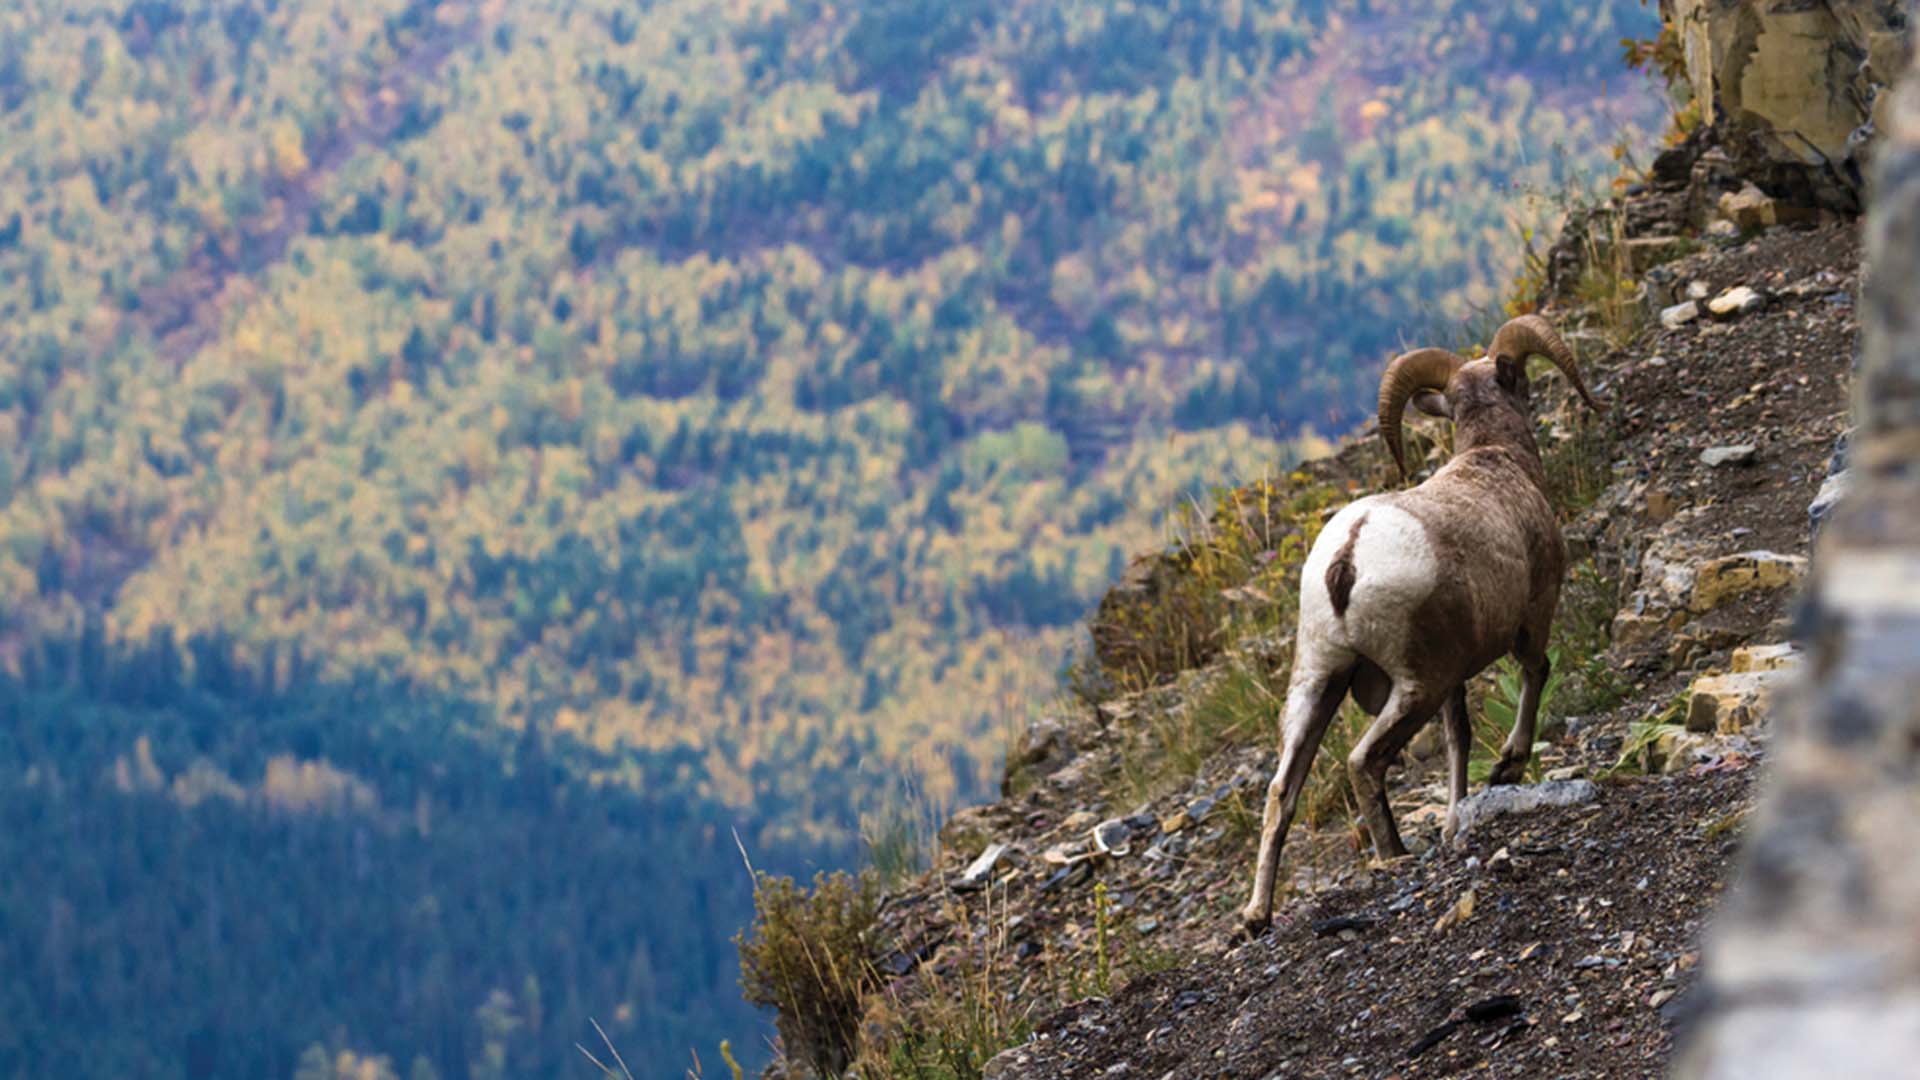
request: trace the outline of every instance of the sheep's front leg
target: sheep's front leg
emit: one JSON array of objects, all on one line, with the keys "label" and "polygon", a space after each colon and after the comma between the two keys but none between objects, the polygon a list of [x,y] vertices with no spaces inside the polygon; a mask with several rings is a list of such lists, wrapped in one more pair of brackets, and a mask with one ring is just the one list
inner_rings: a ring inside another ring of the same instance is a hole
[{"label": "sheep's front leg", "polygon": [[1472,745],[1472,739],[1465,684],[1454,687],[1442,709],[1442,715],[1449,770],[1448,810],[1443,831],[1444,838],[1451,839],[1457,828],[1457,810],[1459,802],[1466,797],[1468,782],[1468,767]]},{"label": "sheep's front leg", "polygon": [[1536,727],[1536,718],[1543,690],[1550,673],[1550,664],[1545,655],[1530,659],[1521,658],[1524,680],[1514,726],[1502,748],[1501,755],[1489,777],[1489,785],[1517,784],[1523,777],[1525,768],[1531,759]]},{"label": "sheep's front leg", "polygon": [[1273,906],[1273,894],[1280,853],[1313,759],[1327,727],[1346,694],[1352,669],[1329,671],[1302,668],[1296,660],[1296,673],[1291,685],[1283,719],[1280,763],[1268,787],[1252,895],[1241,916],[1249,934],[1258,935],[1270,924]]}]

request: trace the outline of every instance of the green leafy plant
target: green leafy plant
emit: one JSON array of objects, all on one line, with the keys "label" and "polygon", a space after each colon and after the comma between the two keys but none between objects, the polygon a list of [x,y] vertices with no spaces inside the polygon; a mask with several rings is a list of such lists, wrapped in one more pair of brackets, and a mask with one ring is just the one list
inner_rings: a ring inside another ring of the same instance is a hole
[{"label": "green leafy plant", "polygon": [[[1474,745],[1468,768],[1469,780],[1476,782],[1486,782],[1516,719],[1525,681],[1524,670],[1509,656],[1501,659],[1494,669],[1491,684],[1482,696],[1480,708],[1471,725]],[[1564,677],[1559,668],[1561,662],[1558,650],[1549,649],[1549,662],[1553,669],[1543,687],[1536,717],[1536,732],[1540,729]],[[1530,757],[1527,768],[1528,779],[1537,779],[1538,764]],[[1536,753],[1545,746],[1537,740],[1532,749]]]},{"label": "green leafy plant", "polygon": [[1651,773],[1655,771],[1654,750],[1662,740],[1685,732],[1683,721],[1688,705],[1688,697],[1684,694],[1676,696],[1660,713],[1630,723],[1619,758],[1604,771],[1604,775],[1611,776],[1634,773]]}]

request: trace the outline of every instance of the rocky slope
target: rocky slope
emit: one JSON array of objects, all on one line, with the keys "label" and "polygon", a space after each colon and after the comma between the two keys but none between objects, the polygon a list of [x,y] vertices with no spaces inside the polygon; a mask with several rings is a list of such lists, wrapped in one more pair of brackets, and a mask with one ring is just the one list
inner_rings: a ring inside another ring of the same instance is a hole
[{"label": "rocky slope", "polygon": [[[1608,315],[1564,302],[1548,312],[1578,340],[1590,379],[1613,404],[1602,430],[1588,427],[1549,380],[1540,423],[1549,463],[1591,474],[1598,489],[1564,526],[1576,557],[1591,560],[1560,616],[1609,622],[1612,642],[1595,666],[1613,672],[1619,690],[1606,710],[1568,718],[1539,755],[1547,784],[1477,796],[1480,820],[1457,845],[1438,843],[1443,787],[1419,740],[1391,785],[1402,826],[1419,855],[1393,864],[1369,864],[1336,801],[1313,832],[1298,824],[1287,855],[1295,891],[1263,939],[1235,940],[1235,909],[1247,884],[1259,795],[1274,762],[1270,728],[1224,737],[1185,780],[1126,783],[1147,733],[1181,723],[1242,664],[1285,665],[1287,627],[1180,672],[1161,686],[1058,713],[1030,730],[1009,761],[1009,798],[956,816],[944,830],[945,858],[933,873],[890,894],[882,913],[889,998],[905,1000],[960,973],[994,970],[1010,1009],[1032,1023],[1031,1038],[987,1063],[988,1077],[1221,1076],[1653,1075],[1662,1071],[1685,1013],[1698,936],[1724,881],[1768,739],[1768,698],[1797,658],[1788,641],[1793,590],[1805,570],[1814,507],[1843,453],[1859,259],[1855,223],[1830,214],[1793,214],[1740,185],[1710,148],[1697,144],[1669,152],[1646,185],[1612,209],[1616,240],[1654,240],[1664,254],[1692,251],[1648,274],[1635,311]],[[1357,491],[1386,479],[1380,453],[1364,439],[1296,474],[1291,486]],[[1108,605],[1168,587],[1184,564],[1175,558],[1137,569]],[[1502,815],[1515,796],[1562,795],[1566,804]],[[1714,225],[1698,240],[1677,241],[1704,202]],[[1645,326],[1616,349],[1604,337],[1642,317]],[[1593,262],[1595,244],[1568,257]]]}]

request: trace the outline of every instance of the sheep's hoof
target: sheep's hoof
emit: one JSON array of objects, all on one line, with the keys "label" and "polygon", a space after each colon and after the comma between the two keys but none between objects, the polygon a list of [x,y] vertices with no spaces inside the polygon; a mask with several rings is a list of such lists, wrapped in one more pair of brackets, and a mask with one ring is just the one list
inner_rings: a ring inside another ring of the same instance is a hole
[{"label": "sheep's hoof", "polygon": [[1488,781],[1489,787],[1519,784],[1523,779],[1526,762],[1522,760],[1518,761],[1511,761],[1503,759],[1496,764],[1490,773]]},{"label": "sheep's hoof", "polygon": [[1251,908],[1243,910],[1241,917],[1241,925],[1235,937],[1235,943],[1257,940],[1267,932],[1271,923],[1271,912],[1258,912]]}]

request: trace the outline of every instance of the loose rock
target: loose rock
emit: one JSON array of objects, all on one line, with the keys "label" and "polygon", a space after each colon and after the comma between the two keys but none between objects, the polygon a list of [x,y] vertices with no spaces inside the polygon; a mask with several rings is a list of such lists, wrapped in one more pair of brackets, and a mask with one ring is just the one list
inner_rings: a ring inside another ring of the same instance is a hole
[{"label": "loose rock", "polygon": [[1712,611],[1731,599],[1748,593],[1796,586],[1807,574],[1807,559],[1801,556],[1783,555],[1762,549],[1710,560],[1696,569],[1688,606],[1696,615]]},{"label": "loose rock", "polygon": [[1711,467],[1720,467],[1729,465],[1740,466],[1752,465],[1757,455],[1757,448],[1753,443],[1711,447],[1700,454],[1701,462]]},{"label": "loose rock", "polygon": [[954,892],[966,892],[975,891],[983,887],[990,878],[997,863],[1010,849],[1010,845],[1003,842],[996,842],[989,845],[966,869],[960,877],[953,883],[952,888]]},{"label": "loose rock", "polygon": [[1708,302],[1707,307],[1709,313],[1719,320],[1731,319],[1757,311],[1765,306],[1767,298],[1761,293],[1745,285],[1728,289]]},{"label": "loose rock", "polygon": [[1590,781],[1583,779],[1548,781],[1533,785],[1514,785],[1494,787],[1463,800],[1457,805],[1455,843],[1461,842],[1476,825],[1503,815],[1526,813],[1545,807],[1570,806],[1592,802],[1598,798],[1598,788]]},{"label": "loose rock", "polygon": [[1700,315],[1699,303],[1690,300],[1665,308],[1660,312],[1659,319],[1664,329],[1673,330],[1693,321]]},{"label": "loose rock", "polygon": [[1701,676],[1691,686],[1686,726],[1689,731],[1738,734],[1763,724],[1774,692],[1793,676],[1792,668]]}]

